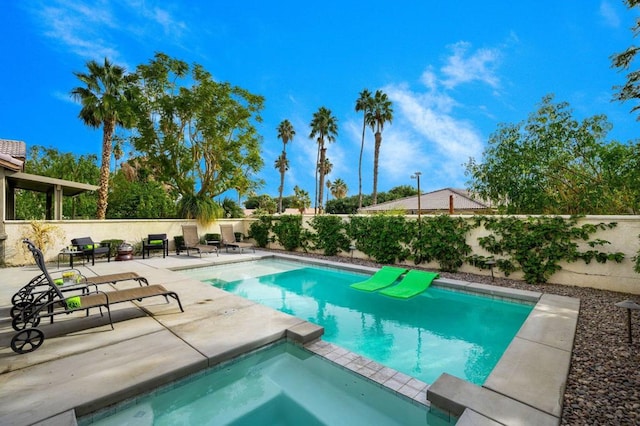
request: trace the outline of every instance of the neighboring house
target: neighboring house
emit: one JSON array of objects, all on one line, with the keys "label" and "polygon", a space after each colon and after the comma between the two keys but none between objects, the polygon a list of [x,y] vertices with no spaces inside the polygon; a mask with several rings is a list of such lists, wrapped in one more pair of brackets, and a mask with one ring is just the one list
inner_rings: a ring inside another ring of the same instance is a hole
[{"label": "neighboring house", "polygon": [[483,213],[481,214],[493,213],[494,209],[490,203],[473,198],[470,192],[463,189],[444,188],[439,190],[421,194],[420,199],[416,196],[408,197],[378,204],[374,206],[368,206],[360,208],[359,213],[377,213],[387,211],[403,211],[407,214],[418,214],[418,208],[421,214],[440,214],[444,213],[455,214],[472,214]]}]

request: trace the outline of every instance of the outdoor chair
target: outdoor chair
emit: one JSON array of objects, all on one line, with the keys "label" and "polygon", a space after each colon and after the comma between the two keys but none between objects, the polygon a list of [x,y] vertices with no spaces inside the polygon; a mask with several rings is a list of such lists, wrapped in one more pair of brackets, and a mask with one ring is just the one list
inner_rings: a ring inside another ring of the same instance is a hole
[{"label": "outdoor chair", "polygon": [[255,254],[255,249],[254,245],[250,243],[240,242],[236,241],[236,238],[233,230],[233,226],[228,224],[221,224],[220,227],[221,233],[221,237],[222,245],[226,248],[227,252],[230,247],[234,249],[240,249],[241,254],[244,249],[252,248]]},{"label": "outdoor chair", "polygon": [[102,257],[106,256],[109,263],[110,262],[111,254],[111,244],[107,242],[108,243],[96,243],[89,237],[78,238],[72,239],[72,244],[78,251],[82,251],[86,259],[89,260],[89,258],[94,266],[95,264],[95,257]]},{"label": "outdoor chair", "polygon": [[168,239],[166,234],[149,234],[147,238],[142,242],[142,251],[143,259],[145,259],[145,255],[150,258],[150,252],[153,251],[162,250],[162,255],[164,259],[168,254]]},{"label": "outdoor chair", "polygon": [[[145,285],[149,285],[148,280],[134,272],[125,272],[87,277],[82,275],[78,269],[67,269],[55,272],[58,277],[53,279],[54,283],[65,290],[75,287],[78,288],[90,286],[96,286],[104,284],[115,284],[119,282],[128,281],[137,281],[140,286]],[[41,273],[20,289],[11,298],[12,306],[10,313],[11,319],[15,318],[24,307],[30,305],[41,293],[49,291],[49,284],[45,273]]]},{"label": "outdoor chair", "polygon": [[200,240],[198,235],[197,226],[193,225],[183,225],[182,227],[184,243],[180,250],[185,250],[189,256],[191,250],[197,251],[201,258],[202,253],[215,253],[219,256],[218,250],[216,246],[212,245],[201,244]]},{"label": "outdoor chair", "polygon": [[87,286],[73,286],[80,293],[64,292],[54,281],[46,268],[44,256],[41,251],[29,239],[22,240],[32,253],[36,264],[40,269],[49,287],[48,291],[39,293],[31,303],[23,307],[12,320],[12,327],[17,332],[12,339],[10,345],[13,351],[20,354],[34,351],[42,345],[45,337],[43,331],[37,328],[42,318],[51,317],[62,314],[68,314],[80,310],[86,310],[87,316],[91,308],[99,308],[102,316],[102,308],[106,309],[111,329],[114,329],[110,306],[114,303],[140,301],[145,298],[157,296],[163,296],[166,300],[170,297],[177,301],[180,311],[185,312],[176,292],[169,291],[160,285],[150,285],[106,292],[96,290],[91,292]]}]

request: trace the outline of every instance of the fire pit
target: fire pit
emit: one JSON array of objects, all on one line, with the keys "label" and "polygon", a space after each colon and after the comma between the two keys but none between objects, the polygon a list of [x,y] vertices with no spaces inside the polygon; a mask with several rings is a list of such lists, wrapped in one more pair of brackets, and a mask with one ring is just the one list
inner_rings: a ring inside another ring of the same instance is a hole
[{"label": "fire pit", "polygon": [[132,260],[133,258],[133,246],[130,244],[125,242],[118,246],[117,251],[117,255],[115,259],[117,261],[125,261]]}]

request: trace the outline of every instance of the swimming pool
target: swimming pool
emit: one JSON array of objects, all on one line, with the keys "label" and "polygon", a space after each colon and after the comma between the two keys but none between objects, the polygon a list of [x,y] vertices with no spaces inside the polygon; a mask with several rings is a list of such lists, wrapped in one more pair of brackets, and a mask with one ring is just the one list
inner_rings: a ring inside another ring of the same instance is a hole
[{"label": "swimming pool", "polygon": [[323,339],[428,383],[432,383],[444,372],[479,385],[484,382],[533,308],[530,304],[496,299],[432,287],[422,294],[411,299],[401,300],[384,296],[375,292],[369,293],[351,289],[350,284],[364,280],[366,275],[290,261],[268,259],[185,271],[191,276],[235,294],[317,324],[325,328]]},{"label": "swimming pool", "polygon": [[426,406],[415,404],[397,395],[290,343],[278,343],[175,383],[105,411],[80,419],[79,424],[116,425],[254,425],[258,424],[281,425],[311,425],[338,424],[361,425],[426,425],[437,426],[450,424],[447,420],[429,412]]}]

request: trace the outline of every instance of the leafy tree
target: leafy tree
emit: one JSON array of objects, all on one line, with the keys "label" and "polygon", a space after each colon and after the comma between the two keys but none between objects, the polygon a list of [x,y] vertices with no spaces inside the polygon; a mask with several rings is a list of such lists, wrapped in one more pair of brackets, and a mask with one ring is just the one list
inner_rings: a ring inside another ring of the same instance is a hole
[{"label": "leafy tree", "polygon": [[244,212],[240,206],[236,202],[229,198],[224,198],[222,205],[225,213],[225,217],[230,218],[239,218],[245,216]]},{"label": "leafy tree", "polygon": [[111,219],[131,219],[135,218],[144,219],[150,219],[171,218],[176,217],[176,206],[174,201],[165,190],[161,183],[146,178],[144,173],[136,174],[134,179],[131,179],[131,174],[126,172],[121,169],[114,175],[112,183],[112,189],[109,195],[109,204],[107,212],[107,217]]},{"label": "leafy tree", "polygon": [[[353,196],[340,199],[331,200],[327,203],[326,212],[332,214],[354,214],[358,212],[359,196]],[[417,194],[417,190],[409,185],[404,185],[395,187],[387,192],[382,192],[377,195],[380,202],[386,202],[401,198],[412,196]],[[372,205],[372,195],[363,195],[362,203],[364,207]]]},{"label": "leafy tree", "polygon": [[[25,164],[25,171],[32,174],[90,184],[98,184],[100,170],[97,164],[97,156],[92,154],[76,156],[72,153],[62,153],[54,148],[47,148],[36,145],[30,148],[28,156],[29,160]],[[46,194],[37,192],[18,190],[16,198],[16,218],[25,220],[30,219],[43,220],[46,216]],[[63,216],[67,218],[91,218],[95,217],[97,197],[94,192],[83,193],[73,197],[65,197],[63,201]]]},{"label": "leafy tree", "polygon": [[259,170],[263,164],[260,152],[260,140],[254,124],[261,121],[259,113],[263,106],[263,98],[227,83],[214,81],[211,74],[198,64],[191,66],[159,52],[149,64],[138,66],[137,70],[140,80],[140,90],[137,133],[133,138],[134,147],[144,155],[147,164],[161,182],[169,187],[172,193],[179,195],[179,213],[186,218],[195,218],[204,223],[214,220],[222,214],[222,209],[213,199],[229,189],[251,188],[251,175]]},{"label": "leafy tree", "polygon": [[580,122],[574,119],[567,103],[553,104],[553,96],[549,95],[543,98],[537,111],[531,114],[526,123],[502,124],[490,138],[481,163],[471,159],[466,165],[467,175],[471,177],[470,189],[485,199],[493,201],[508,213],[537,214],[610,214],[637,211],[638,205],[628,204],[639,191],[623,183],[623,179],[638,179],[638,172],[629,169],[626,165],[632,158],[637,146],[604,142],[611,125],[603,115],[589,117]]},{"label": "leafy tree", "polygon": [[271,197],[267,195],[262,195],[258,197],[258,204],[254,213],[255,214],[262,215],[266,214],[271,215],[275,213],[277,208],[276,201]]},{"label": "leafy tree", "polygon": [[286,155],[286,144],[291,141],[295,135],[295,130],[289,120],[284,119],[279,125],[277,129],[278,133],[278,138],[282,140],[283,144],[283,149],[281,154],[276,162],[276,167],[280,172],[281,177],[280,181],[279,192],[278,211],[283,212],[282,200],[284,187],[284,181],[285,173],[288,169],[289,164]]},{"label": "leafy tree", "polygon": [[364,89],[359,95],[359,97],[356,102],[355,111],[358,112],[363,112],[363,119],[362,134],[361,147],[359,157],[359,161],[358,174],[359,178],[358,197],[358,207],[362,208],[362,161],[365,138],[365,132],[367,124],[367,117],[373,106],[373,100],[371,93],[368,89]]},{"label": "leafy tree", "polygon": [[320,212],[322,212],[322,202],[323,196],[325,172],[327,168],[326,161],[326,153],[325,140],[328,142],[334,142],[338,132],[337,120],[330,110],[324,107],[320,107],[318,111],[314,113],[311,123],[311,132],[309,138],[317,140],[318,146],[318,153],[316,166],[318,178],[316,188],[318,188],[318,197],[316,201]]},{"label": "leafy tree", "polygon": [[418,193],[417,189],[409,185],[401,185],[391,189],[387,192],[383,192],[378,194],[378,198],[379,202],[386,202],[391,201],[402,198],[411,197],[417,195]]},{"label": "leafy tree", "polygon": [[366,120],[374,133],[375,138],[374,153],[373,186],[373,192],[372,196],[373,200],[373,205],[377,205],[377,188],[378,170],[379,156],[382,139],[382,133],[385,123],[391,123],[393,118],[393,112],[392,103],[386,94],[380,90],[377,90],[373,98],[371,106],[366,115]]},{"label": "leafy tree", "polygon": [[[624,85],[614,87],[617,91],[614,96],[614,99],[622,102],[640,99],[640,70],[629,70],[640,49],[638,46],[631,46],[623,52],[612,55],[612,66],[623,71],[629,71],[626,75],[626,81]],[[636,22],[632,29],[634,38],[640,33],[640,17],[635,17]],[[640,1],[636,0],[625,0],[626,5],[630,9],[636,8],[640,5]],[[640,105],[636,104],[630,111],[635,112],[640,109]]]},{"label": "leafy tree", "polygon": [[133,88],[137,77],[133,74],[127,74],[125,68],[113,64],[105,57],[103,65],[93,60],[86,62],[88,73],[74,72],[74,75],[85,85],[75,88],[70,92],[73,98],[81,103],[82,107],[78,117],[87,125],[94,128],[103,127],[102,154],[102,163],[100,169],[100,175],[96,217],[103,220],[106,216],[110,170],[110,163],[114,131],[117,126],[130,127],[133,123],[134,117],[130,108],[133,95]]}]

